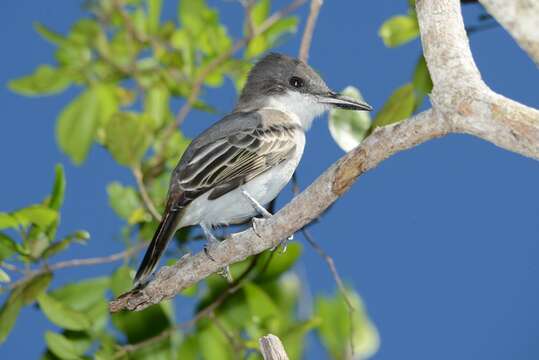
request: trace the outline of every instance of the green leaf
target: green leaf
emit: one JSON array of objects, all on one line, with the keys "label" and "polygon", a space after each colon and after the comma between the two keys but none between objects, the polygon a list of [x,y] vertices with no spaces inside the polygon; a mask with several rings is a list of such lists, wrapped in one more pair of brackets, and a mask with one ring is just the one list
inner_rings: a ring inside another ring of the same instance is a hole
[{"label": "green leaf", "polygon": [[[269,14],[271,3],[269,0],[260,0],[252,7],[251,12],[251,19],[252,23],[255,28],[261,24],[265,20]],[[248,58],[254,57],[264,52],[269,46],[266,36],[264,34],[260,34],[252,39],[248,44],[244,55]],[[247,25],[243,32],[247,33],[248,30]]]},{"label": "green leaf", "polygon": [[61,149],[68,155],[75,164],[80,164],[85,160],[94,139],[99,125],[106,122],[112,113],[116,111],[118,105],[113,86],[101,84],[90,87],[64,108],[58,119],[56,131],[57,140]]},{"label": "green leaf", "polygon": [[[193,0],[189,1],[181,1],[179,8],[179,17],[184,29],[187,30],[187,37],[192,39],[188,42],[191,46],[196,45],[201,52],[207,55],[216,56],[230,48],[232,41],[228,35],[225,27],[220,24],[217,11],[208,7],[205,0]],[[209,76],[213,79],[207,84],[214,85],[219,83],[218,70]],[[191,48],[186,52],[191,52]],[[192,62],[192,59],[187,61]]]},{"label": "green leaf", "polygon": [[18,250],[19,245],[13,239],[7,235],[3,233],[0,233],[0,260],[9,258],[9,257],[13,255],[14,253],[19,252],[19,248]]},{"label": "green leaf", "polygon": [[77,350],[74,344],[68,339],[64,336],[60,334],[50,331],[46,331],[45,335],[45,339],[48,349],[55,355],[59,358],[63,360],[77,360],[81,359],[80,355]]},{"label": "green leaf", "polygon": [[61,205],[63,204],[66,184],[64,168],[60,163],[55,166],[55,178],[51,195],[49,202],[49,207],[57,211],[60,210]]},{"label": "green leaf", "polygon": [[45,293],[38,296],[38,303],[43,312],[52,323],[66,329],[73,330],[83,330],[88,329],[91,325],[89,318],[83,313],[75,310],[69,306],[59,301]]},{"label": "green leaf", "polygon": [[85,231],[78,231],[65,237],[61,240],[55,242],[51,244],[45,248],[41,255],[44,259],[52,256],[66,249],[71,243],[76,242],[83,244],[90,238],[90,234]]},{"label": "green leaf", "polygon": [[350,346],[352,341],[355,357],[363,359],[369,357],[376,352],[379,346],[379,338],[375,327],[369,320],[359,296],[353,290],[347,290],[347,295],[353,306],[354,310],[351,314],[341,293],[331,297],[325,297],[321,296],[316,299],[315,308],[315,313],[322,321],[318,329],[320,339],[331,355],[333,359],[342,360],[350,358]]},{"label": "green leaf", "polygon": [[239,359],[243,358],[242,354],[234,351],[229,340],[217,326],[213,324],[209,324],[198,332],[199,351],[202,356],[202,359],[207,360],[212,360],[217,359],[228,360]]},{"label": "green leaf", "polygon": [[179,20],[183,27],[195,34],[202,32],[206,26],[210,26],[216,23],[217,19],[217,12],[208,7],[205,0],[191,0],[189,1],[181,1],[178,8],[179,14]]},{"label": "green leaf", "polygon": [[274,23],[265,33],[271,48],[278,45],[278,41],[286,34],[294,34],[297,30],[297,26],[299,22],[298,18],[294,16],[289,16],[291,17],[286,17],[279,20]]},{"label": "green leaf", "polygon": [[179,347],[178,352],[178,359],[185,360],[195,360],[199,359],[198,354],[199,356],[199,347],[197,337],[198,336],[190,335],[185,337]]},{"label": "green leaf", "polygon": [[0,212],[0,229],[13,228],[17,228],[19,224],[18,222],[14,217],[7,213],[4,213]]},{"label": "green leaf", "polygon": [[33,302],[36,297],[47,288],[52,278],[52,274],[48,273],[44,273],[36,276],[14,288],[0,310],[0,343],[4,342],[15,323],[19,313],[23,305],[27,305]]},{"label": "green leaf", "polygon": [[[66,183],[64,170],[62,164],[57,164],[55,168],[55,178],[52,191],[48,203],[48,207],[54,210],[59,211],[63,203],[64,199]],[[58,227],[60,220],[59,213],[56,220],[52,222],[46,232],[47,234],[47,238],[53,240],[56,236],[56,231]]]},{"label": "green leaf", "polygon": [[100,31],[100,26],[97,21],[97,19],[83,18],[75,22],[70,31],[69,36],[69,40],[74,43],[82,45],[92,45],[97,37]]},{"label": "green leaf", "polygon": [[104,301],[105,297],[105,293],[110,284],[110,279],[107,277],[99,277],[65,285],[49,293],[49,296],[65,304],[78,311],[86,311],[97,302]]},{"label": "green leaf", "polygon": [[15,324],[16,320],[21,309],[23,305],[22,297],[18,296],[14,290],[12,292],[0,310],[0,343],[3,343],[6,339],[9,333]]},{"label": "green leaf", "polygon": [[146,94],[144,106],[146,114],[152,118],[154,124],[154,128],[160,128],[171,116],[169,105],[170,98],[170,94],[168,90],[165,86],[154,86],[148,90]]},{"label": "green leaf", "polygon": [[[157,139],[154,144],[155,152],[164,154],[164,158],[167,159],[167,165],[174,167],[177,163],[178,160],[190,144],[190,139],[186,138],[181,132],[175,131],[169,140],[164,142],[164,139]],[[165,188],[166,186],[165,193],[168,188],[169,179],[167,177]],[[163,150],[163,145],[165,147]]]},{"label": "green leaf", "polygon": [[259,287],[251,283],[247,283],[243,289],[248,307],[251,314],[252,320],[256,323],[261,324],[264,329],[271,331],[275,331],[279,325],[279,315],[280,313],[278,308],[270,296]]},{"label": "green leaf", "polygon": [[270,10],[271,4],[270,0],[260,0],[252,7],[251,12],[251,19],[254,25],[256,26],[262,24],[264,20],[268,17]]},{"label": "green leaf", "polygon": [[425,59],[423,55],[421,55],[416,65],[413,76],[413,85],[417,95],[417,108],[421,105],[424,97],[429,94],[432,90],[433,85],[432,80],[429,73]]},{"label": "green leaf", "polygon": [[11,281],[11,279],[9,275],[1,268],[0,269],[0,282],[2,282],[6,283]]},{"label": "green leaf", "polygon": [[32,278],[23,284],[17,289],[20,293],[24,305],[28,305],[33,303],[37,297],[46,291],[52,279],[52,273],[46,272],[47,273],[40,274]]},{"label": "green leaf", "polygon": [[411,15],[396,15],[385,21],[379,30],[379,35],[387,47],[396,47],[412,40],[419,36],[419,28],[416,17]]},{"label": "green leaf", "polygon": [[155,33],[158,31],[159,27],[163,0],[148,0],[148,31],[151,33]]},{"label": "green leaf", "polygon": [[[363,139],[367,136],[371,123],[371,118],[369,113],[364,111],[349,111],[347,110],[334,108],[330,110],[329,117],[329,126],[330,132],[333,138],[344,151],[349,151],[359,145]],[[352,86],[347,86],[342,93],[347,96],[362,101],[364,100],[358,89]]]},{"label": "green leaf", "polygon": [[114,297],[118,297],[129,290],[133,287],[133,276],[132,278],[133,270],[128,266],[121,266],[114,272],[111,278],[111,289]]},{"label": "green leaf", "polygon": [[305,347],[306,342],[305,337],[311,330],[319,326],[321,322],[320,318],[314,318],[302,321],[298,321],[284,331],[285,335],[281,339],[286,350],[288,354],[291,359],[299,359],[303,358],[303,351]]},{"label": "green leaf", "polygon": [[111,206],[118,216],[127,221],[132,220],[132,215],[143,207],[135,189],[131,187],[124,186],[117,182],[113,182],[108,185],[107,190],[109,198],[109,205]]},{"label": "green leaf", "polygon": [[52,30],[51,30],[41,23],[37,22],[33,23],[34,28],[43,38],[56,45],[61,45],[66,43],[66,38],[60,34]]},{"label": "green leaf", "polygon": [[58,217],[58,212],[54,210],[42,205],[35,205],[16,211],[11,215],[17,220],[19,224],[25,227],[31,224],[34,224],[44,229],[50,226]]},{"label": "green leaf", "polygon": [[121,164],[127,166],[134,166],[142,159],[150,143],[152,135],[152,119],[146,115],[140,115],[133,113],[118,113],[111,118],[106,127],[106,139],[105,144],[116,161]]},{"label": "green leaf", "polygon": [[48,65],[42,65],[37,68],[33,74],[21,77],[17,79],[11,80],[8,84],[9,89],[15,92],[26,96],[49,95],[63,91],[71,84],[71,80],[67,73],[61,69],[55,68]]},{"label": "green leaf", "polygon": [[251,40],[248,45],[245,51],[245,56],[248,58],[252,58],[266,51],[269,47],[265,37],[263,35],[259,35]]},{"label": "green leaf", "polygon": [[289,244],[285,253],[281,254],[273,254],[269,251],[264,252],[258,260],[257,263],[258,274],[256,278],[256,282],[264,282],[273,280],[277,278],[292,267],[300,256],[302,251],[302,247],[300,243],[294,242]]},{"label": "green leaf", "polygon": [[376,127],[389,125],[405,119],[413,114],[416,102],[416,98],[413,84],[408,83],[393,92],[382,108],[377,114],[373,122],[372,129],[376,128]]}]

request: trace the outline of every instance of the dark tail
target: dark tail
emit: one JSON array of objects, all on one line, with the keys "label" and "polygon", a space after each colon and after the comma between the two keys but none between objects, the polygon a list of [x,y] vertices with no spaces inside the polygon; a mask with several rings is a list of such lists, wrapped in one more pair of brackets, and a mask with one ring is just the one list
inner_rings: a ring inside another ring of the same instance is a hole
[{"label": "dark tail", "polygon": [[168,243],[173,236],[175,232],[183,211],[166,211],[164,217],[160,223],[148,248],[135,276],[134,283],[135,287],[142,285],[146,282],[147,278],[151,275],[164,251]]}]

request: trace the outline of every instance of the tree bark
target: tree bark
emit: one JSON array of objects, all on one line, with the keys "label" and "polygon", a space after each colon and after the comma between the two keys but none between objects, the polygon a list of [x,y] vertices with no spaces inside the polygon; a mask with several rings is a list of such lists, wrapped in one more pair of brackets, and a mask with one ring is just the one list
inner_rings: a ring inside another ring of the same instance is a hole
[{"label": "tree bark", "polygon": [[480,0],[480,2],[486,9],[512,36],[521,47],[539,67],[539,1],[535,0]]}]

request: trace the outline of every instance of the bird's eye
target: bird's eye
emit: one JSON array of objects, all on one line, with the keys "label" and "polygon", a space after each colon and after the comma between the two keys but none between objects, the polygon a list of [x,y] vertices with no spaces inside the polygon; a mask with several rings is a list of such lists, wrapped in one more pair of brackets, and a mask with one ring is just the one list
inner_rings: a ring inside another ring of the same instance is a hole
[{"label": "bird's eye", "polygon": [[289,81],[290,85],[296,88],[300,88],[304,86],[304,80],[298,77],[294,76],[292,77],[291,77]]}]

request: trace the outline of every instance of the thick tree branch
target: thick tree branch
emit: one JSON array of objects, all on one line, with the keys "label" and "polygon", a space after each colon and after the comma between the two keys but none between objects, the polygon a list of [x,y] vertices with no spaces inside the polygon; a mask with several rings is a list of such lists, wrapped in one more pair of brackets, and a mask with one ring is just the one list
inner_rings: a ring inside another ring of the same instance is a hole
[{"label": "thick tree branch", "polygon": [[533,60],[539,67],[539,1],[535,0],[480,0],[480,2],[493,17],[509,32],[519,45]]},{"label": "thick tree branch", "polygon": [[281,239],[285,238],[302,228],[316,218],[349,189],[357,177],[376,166],[391,155],[437,137],[452,133],[465,133],[477,136],[507,149],[539,160],[539,111],[517,103],[493,92],[483,82],[473,60],[464,28],[458,0],[417,0],[417,10],[425,56],[434,84],[431,100],[433,108],[395,125],[378,128],[357,147],[345,155],[321,175],[315,182],[272,217],[256,228],[258,235],[250,229],[232,236],[211,249],[212,261],[203,252],[180,259],[174,266],[162,268],[153,280],[145,288],[128,292],[109,304],[112,312],[124,309],[139,310],[167,299],[225,266],[239,261],[277,245]]},{"label": "thick tree branch", "polygon": [[539,111],[508,99],[490,90],[483,81],[471,54],[458,1],[452,0],[442,0],[432,1],[418,0],[416,4],[421,37],[425,57],[434,85],[431,97],[435,112],[449,123],[451,132],[464,133],[480,137],[501,147],[539,160]]}]

